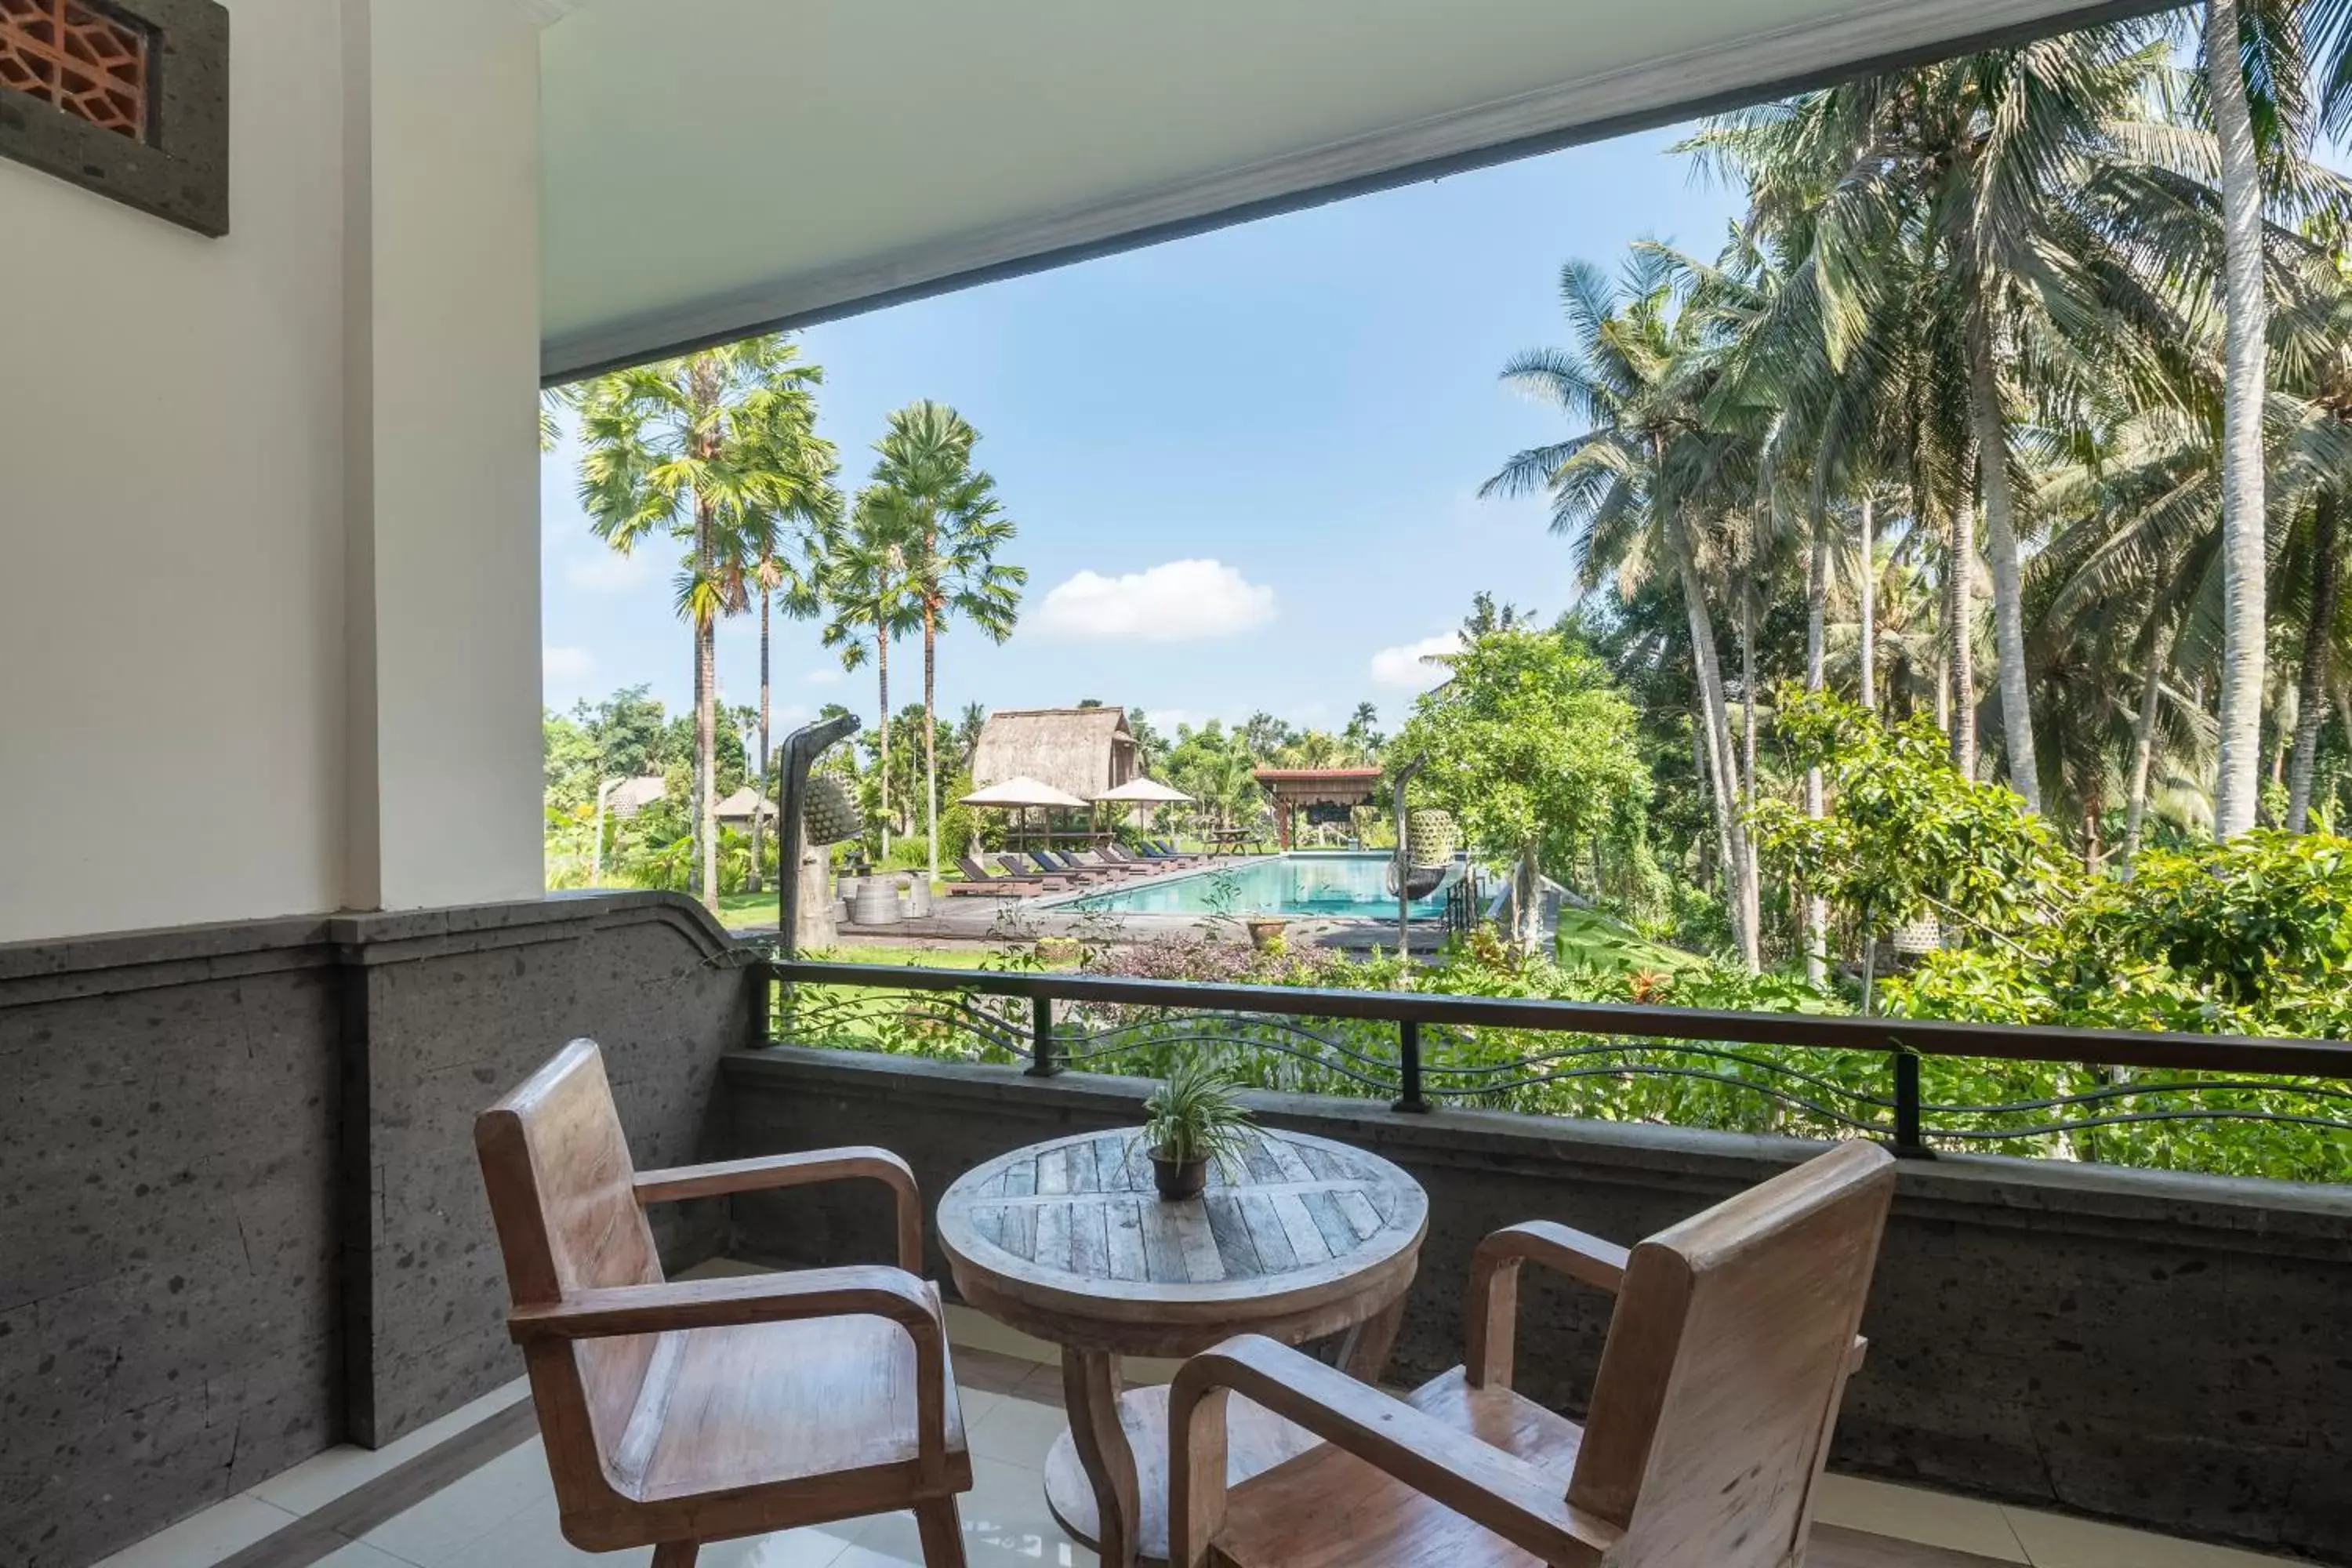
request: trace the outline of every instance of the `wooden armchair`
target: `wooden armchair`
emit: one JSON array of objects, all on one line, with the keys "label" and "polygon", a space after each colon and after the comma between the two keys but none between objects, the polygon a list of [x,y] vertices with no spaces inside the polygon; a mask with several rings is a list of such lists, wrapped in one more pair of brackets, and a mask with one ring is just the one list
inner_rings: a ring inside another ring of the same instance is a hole
[{"label": "wooden armchair", "polygon": [[[1520,1225],[1490,1236],[1475,1253],[1469,1300],[1469,1361],[1398,1401],[1273,1341],[1244,1336],[1188,1362],[1172,1384],[1171,1412],[1171,1568],[1371,1568],[1378,1564],[1563,1568],[1791,1568],[1805,1558],[1813,1495],[1847,1376],[1859,1362],[1858,1327],[1894,1184],[1893,1159],[1875,1145],[1853,1142],[1625,1250],[1552,1224]],[[1511,1390],[1517,1276],[1530,1259],[1619,1298],[1584,1427]],[[1326,1439],[1325,1443],[1228,1489],[1224,1407],[1231,1390]]]},{"label": "wooden armchair", "polygon": [[[936,1289],[922,1279],[920,1202],[909,1168],[882,1149],[849,1148],[638,1173],[634,1171],[597,1047],[585,1039],[571,1045],[477,1120],[476,1140],[511,1290],[510,1331],[524,1352],[566,1540],[589,1552],[656,1545],[656,1568],[691,1568],[700,1543],[911,1507],[929,1568],[963,1568],[955,1494],[971,1488],[971,1473]],[[897,1193],[896,1267],[846,1267],[690,1282],[665,1282],[642,1205],[843,1179],[877,1179]]]}]

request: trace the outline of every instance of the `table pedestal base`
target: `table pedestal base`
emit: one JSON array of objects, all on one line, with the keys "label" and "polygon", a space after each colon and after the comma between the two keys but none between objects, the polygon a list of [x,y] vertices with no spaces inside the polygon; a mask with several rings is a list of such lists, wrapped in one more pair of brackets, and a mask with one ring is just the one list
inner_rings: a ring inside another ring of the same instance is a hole
[{"label": "table pedestal base", "polygon": [[[1167,1494],[1168,1391],[1164,1384],[1130,1389],[1118,1396],[1117,1410],[1124,1444],[1132,1452],[1137,1488],[1134,1527],[1135,1560],[1145,1564],[1165,1563],[1168,1554]],[[1309,1434],[1235,1394],[1228,1401],[1228,1480],[1231,1485],[1270,1468],[1312,1446],[1317,1440]],[[1066,1430],[1054,1445],[1045,1464],[1045,1490],[1050,1509],[1065,1530],[1086,1544],[1099,1549],[1102,1535],[1095,1488],[1081,1460],[1074,1433]],[[1111,1568],[1112,1558],[1104,1554],[1105,1568]]]}]

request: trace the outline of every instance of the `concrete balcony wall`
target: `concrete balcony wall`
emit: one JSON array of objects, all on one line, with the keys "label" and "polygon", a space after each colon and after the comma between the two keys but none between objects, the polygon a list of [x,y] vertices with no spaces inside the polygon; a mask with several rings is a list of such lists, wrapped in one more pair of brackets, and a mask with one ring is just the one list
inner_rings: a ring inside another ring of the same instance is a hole
[{"label": "concrete balcony wall", "polygon": [[[1873,1347],[1840,1421],[1835,1468],[2329,1561],[2352,1557],[2352,1191],[1982,1156],[1906,1164],[1864,1328]],[[1260,1095],[1265,1120],[1373,1148],[1412,1171],[1431,1194],[1431,1229],[1391,1376],[1416,1382],[1462,1359],[1462,1298],[1471,1250],[1486,1233],[1517,1220],[1550,1218],[1628,1244],[1809,1156],[1814,1145],[1734,1134],[1471,1111],[1405,1116],[1358,1100]],[[727,1058],[719,1100],[730,1154],[870,1141],[912,1161],[929,1202],[961,1171],[1001,1152],[1047,1137],[1137,1123],[1145,1083],[1075,1074],[1043,1082],[1007,1069],[778,1047]],[[888,1215],[879,1199],[847,1187],[733,1201],[733,1252],[804,1265],[874,1258],[887,1249]],[[1520,1384],[1546,1403],[1579,1413],[1599,1360],[1609,1301],[1528,1271],[1523,1294]]]},{"label": "concrete balcony wall", "polygon": [[[300,918],[0,948],[0,1562],[20,1568],[75,1568],[339,1442],[384,1443],[520,1373],[503,1327],[506,1287],[471,1143],[473,1115],[569,1039],[587,1035],[603,1044],[635,1159],[649,1168],[698,1158],[719,1055],[750,1027],[751,994],[719,931],[697,905],[666,894],[580,895],[410,914]],[[715,1205],[656,1210],[657,1233],[676,1266],[709,1256],[721,1232]]]}]

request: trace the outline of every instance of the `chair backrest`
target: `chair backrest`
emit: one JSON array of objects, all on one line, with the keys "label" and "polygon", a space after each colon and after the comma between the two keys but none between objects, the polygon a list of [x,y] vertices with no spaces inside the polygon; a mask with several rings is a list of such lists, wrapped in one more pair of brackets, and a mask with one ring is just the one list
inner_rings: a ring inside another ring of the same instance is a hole
[{"label": "chair backrest", "polygon": [[1028,850],[1029,858],[1039,868],[1051,871],[1060,871],[1069,868],[1069,863],[1066,858],[1051,850]]},{"label": "chair backrest", "polygon": [[1641,1242],[1630,1255],[1568,1500],[1627,1531],[1607,1560],[1612,1568],[1780,1568],[1798,1560],[1810,1521],[1811,1498],[1842,1396],[1894,1186],[1894,1159],[1877,1145],[1854,1142]]},{"label": "chair backrest", "polygon": [[[515,1305],[549,1305],[582,1289],[660,1282],[664,1277],[649,1226],[634,1191],[635,1172],[598,1047],[584,1038],[571,1044],[476,1120],[476,1144]],[[547,1342],[528,1357],[532,1384],[555,1475],[607,1473],[638,1399],[657,1341],[652,1336],[628,1336],[566,1342]]]},{"label": "chair backrest", "polygon": [[967,880],[977,881],[988,881],[997,879],[971,856],[968,854],[957,858],[956,863]]}]

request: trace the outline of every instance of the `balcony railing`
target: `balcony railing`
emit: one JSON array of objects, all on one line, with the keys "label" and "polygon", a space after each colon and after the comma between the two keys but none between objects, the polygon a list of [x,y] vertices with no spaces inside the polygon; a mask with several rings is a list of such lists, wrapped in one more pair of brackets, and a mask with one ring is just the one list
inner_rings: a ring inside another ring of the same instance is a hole
[{"label": "balcony railing", "polygon": [[1014,1065],[1045,1078],[1072,1068],[1156,1077],[1178,1056],[1210,1049],[1227,1056],[1238,1079],[1265,1088],[1386,1099],[1401,1112],[1459,1105],[1815,1137],[1872,1136],[1906,1157],[1967,1148],[2309,1180],[2352,1181],[2352,1043],[2332,1041],[2046,1028],[1793,1013],[1757,1014],[1516,998],[1255,986],[1023,972],[963,971],[787,960],[762,963],[771,1000],[767,1039]]}]

